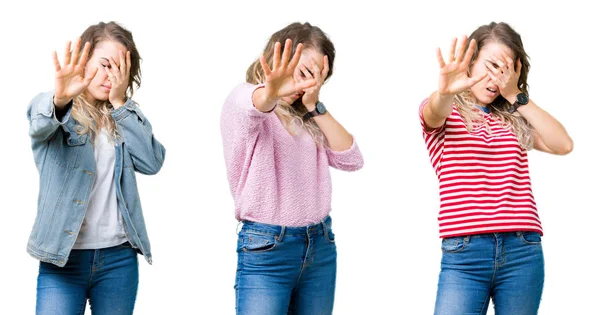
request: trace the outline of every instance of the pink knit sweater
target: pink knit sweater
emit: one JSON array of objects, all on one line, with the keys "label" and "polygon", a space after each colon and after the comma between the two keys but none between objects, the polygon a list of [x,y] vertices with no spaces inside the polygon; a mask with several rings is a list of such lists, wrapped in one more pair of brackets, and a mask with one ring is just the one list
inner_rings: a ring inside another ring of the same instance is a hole
[{"label": "pink knit sweater", "polygon": [[346,171],[354,171],[363,167],[363,159],[355,140],[350,149],[337,153],[328,148],[318,147],[308,132],[302,130],[297,136],[292,136],[285,128],[274,112],[262,113],[253,106],[252,93],[260,86],[243,83],[236,87],[225,101],[221,118],[221,131],[228,178],[231,192],[234,199],[236,219],[285,226],[304,226],[318,222],[329,214],[331,207],[331,195],[332,187],[329,166]]}]

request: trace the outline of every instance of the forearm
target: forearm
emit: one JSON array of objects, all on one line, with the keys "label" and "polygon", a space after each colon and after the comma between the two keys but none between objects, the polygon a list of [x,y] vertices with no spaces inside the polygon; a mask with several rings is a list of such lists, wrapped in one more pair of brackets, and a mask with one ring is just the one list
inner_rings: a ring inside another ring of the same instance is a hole
[{"label": "forearm", "polygon": [[452,113],[452,106],[454,98],[454,95],[441,95],[438,91],[434,91],[431,95],[428,102],[423,109],[423,117],[427,128],[434,129],[439,127],[443,125],[447,117],[449,117]]},{"label": "forearm", "polygon": [[524,106],[520,106],[517,110],[531,125],[538,135],[541,141],[555,154],[566,154],[572,151],[573,146],[573,142],[562,124],[547,112],[536,104],[530,99],[528,104]]},{"label": "forearm", "polygon": [[353,138],[347,130],[327,111],[325,114],[314,117],[314,119],[317,124],[327,140],[328,145],[331,150],[336,151],[343,151],[348,149],[352,146]]},{"label": "forearm", "polygon": [[252,95],[252,101],[255,108],[260,111],[264,113],[272,111],[276,105],[278,100],[276,99],[268,98],[265,87],[262,87],[255,89]]}]

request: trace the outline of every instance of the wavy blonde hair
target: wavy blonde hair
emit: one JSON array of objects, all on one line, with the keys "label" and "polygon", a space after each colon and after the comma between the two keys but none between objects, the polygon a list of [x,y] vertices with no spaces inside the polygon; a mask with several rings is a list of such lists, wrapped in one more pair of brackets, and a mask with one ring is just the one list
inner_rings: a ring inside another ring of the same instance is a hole
[{"label": "wavy blonde hair", "polygon": [[[515,54],[515,71],[516,69],[516,60],[520,60],[522,65],[518,83],[518,89],[528,95],[528,87],[527,80],[530,64],[521,39],[520,35],[507,24],[503,22],[498,23],[493,22],[488,25],[481,26],[470,35],[469,40],[475,39],[477,43],[471,62],[471,67],[475,61],[482,47],[488,43],[493,42],[497,42],[505,45],[511,49]],[[533,134],[533,129],[526,119],[516,112],[513,114],[508,113],[508,109],[511,105],[505,98],[500,95],[488,106],[492,115],[498,117],[505,126],[511,128],[523,148],[530,150],[533,146],[534,139]],[[460,114],[466,122],[467,128],[470,132],[474,125],[485,124],[489,133],[492,133],[481,111],[477,110],[475,99],[470,90],[464,92],[455,96],[454,100]]]},{"label": "wavy blonde hair", "polygon": [[[100,23],[88,27],[81,36],[82,43],[90,42],[90,51],[92,54],[96,46],[101,42],[106,40],[119,42],[130,52],[131,60],[131,67],[126,96],[131,98],[134,91],[134,84],[136,89],[140,87],[141,83],[141,58],[137,49],[131,32],[114,22]],[[119,138],[118,131],[114,120],[111,115],[112,105],[107,101],[91,103],[84,97],[85,91],[73,99],[73,106],[71,114],[73,118],[78,124],[76,132],[79,134],[89,134],[90,138],[94,139],[102,127],[107,129],[110,139],[113,141]],[[80,46],[80,54],[84,47]]]},{"label": "wavy blonde hair", "polygon": [[[299,43],[303,43],[303,49],[312,48],[327,56],[328,58],[329,71],[325,80],[328,80],[333,73],[333,68],[335,56],[335,49],[333,44],[326,34],[320,28],[307,23],[292,23],[272,35],[265,48],[263,54],[269,66],[272,67],[272,62],[275,43],[280,42],[282,45],[288,38],[292,40],[292,46],[291,54],[294,54]],[[279,99],[275,112],[282,122],[287,130],[294,135],[298,134],[297,126],[307,131],[318,145],[324,145],[326,140],[322,132],[316,123],[311,119],[306,121],[302,118],[308,111],[302,103],[302,99],[300,98],[292,104],[288,104]],[[246,82],[253,84],[260,84],[264,83],[266,78],[259,59],[257,59],[248,68],[246,74]]]}]

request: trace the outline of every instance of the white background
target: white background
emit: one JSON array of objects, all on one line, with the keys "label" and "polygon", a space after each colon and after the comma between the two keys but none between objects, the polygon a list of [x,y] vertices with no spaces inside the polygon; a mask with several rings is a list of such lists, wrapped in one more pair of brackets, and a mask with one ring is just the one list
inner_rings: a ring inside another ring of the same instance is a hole
[{"label": "white background", "polygon": [[171,0],[152,5],[141,1],[63,1],[3,3],[0,12],[1,50],[0,93],[3,116],[0,173],[0,314],[34,314],[38,262],[26,253],[25,246],[35,218],[38,187],[38,177],[30,148],[26,108],[33,95],[53,88],[52,51],[57,48],[61,56],[65,42],[77,38],[90,23],[115,20],[131,30],[142,56],[143,86],[134,96],[153,125],[156,137],[167,147],[166,162],[158,176],[137,176],[155,263],[151,267],[140,257],[140,284],[135,314],[234,314],[234,281],[236,265],[236,222],[226,179],[219,126],[220,112],[224,99],[233,87],[244,80],[246,69],[258,56],[272,33],[295,21],[308,21],[324,29],[336,46],[335,74],[323,89],[321,98],[330,111],[356,138],[365,158],[365,167],[355,174],[332,170],[334,184],[333,217],[339,255],[335,314],[433,314],[441,253],[437,227],[438,187],[421,135],[417,112],[419,102],[437,87],[437,65],[435,50],[439,45],[445,53],[453,36],[469,35],[476,27],[494,21],[508,21],[521,35],[532,64],[529,80],[531,98],[563,123],[574,140],[575,150],[565,157],[533,152],[529,155],[532,183],[545,233],[546,282],[539,314],[588,314],[596,312],[599,277],[597,270],[598,179],[596,117],[598,106],[597,18],[590,5],[580,1],[545,2],[505,1],[410,1],[410,6],[393,1],[330,2],[320,1],[211,1],[206,4]]}]

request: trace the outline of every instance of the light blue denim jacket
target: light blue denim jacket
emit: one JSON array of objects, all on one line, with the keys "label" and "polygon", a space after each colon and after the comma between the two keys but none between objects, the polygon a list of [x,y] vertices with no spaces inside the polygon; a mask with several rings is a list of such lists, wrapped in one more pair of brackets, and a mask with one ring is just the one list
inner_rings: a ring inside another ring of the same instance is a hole
[{"label": "light blue denim jacket", "polygon": [[[93,146],[87,134],[80,135],[75,132],[77,123],[71,116],[71,108],[58,120],[53,102],[54,91],[38,94],[30,103],[27,111],[30,127],[29,131],[35,163],[39,173],[39,189],[37,214],[28,243],[27,252],[36,259],[62,267],[66,265],[69,255],[78,235],[85,215],[96,173],[96,165]],[[148,175],[156,174],[162,167],[165,155],[165,148],[154,138],[151,125],[135,102],[129,98],[122,107],[111,111],[121,138],[116,145],[115,179],[118,209],[123,218],[127,237],[132,246],[151,264],[152,260],[150,244],[143,216],[135,175],[135,171]]]}]

